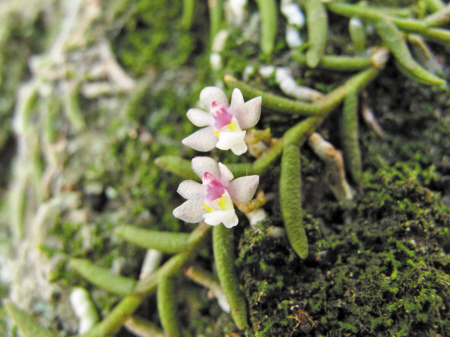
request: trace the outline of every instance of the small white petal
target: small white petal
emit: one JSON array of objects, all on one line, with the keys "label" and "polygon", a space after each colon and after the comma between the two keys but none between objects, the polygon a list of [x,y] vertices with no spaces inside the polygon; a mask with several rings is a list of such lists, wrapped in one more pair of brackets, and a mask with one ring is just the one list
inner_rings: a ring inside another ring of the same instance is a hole
[{"label": "small white petal", "polygon": [[203,200],[188,200],[178,207],[173,211],[173,215],[178,218],[186,222],[193,223],[200,222],[203,218],[203,214],[208,213],[208,212],[203,206]]},{"label": "small white petal", "polygon": [[219,168],[221,175],[221,180],[220,182],[225,186],[227,186],[229,183],[234,177],[232,173],[224,164],[220,163],[219,164]]},{"label": "small white petal", "polygon": [[233,90],[230,107],[230,111],[233,115],[240,114],[238,113],[244,109],[244,104],[245,104],[243,96],[241,92],[238,88],[236,88]]},{"label": "small white petal", "polygon": [[242,141],[241,143],[232,147],[231,150],[234,154],[239,156],[240,155],[246,152],[247,152],[248,148],[247,143],[246,145],[245,141]]},{"label": "small white petal", "polygon": [[227,228],[231,228],[237,225],[239,220],[235,212],[234,211],[233,217],[229,219],[223,221],[223,223]]},{"label": "small white petal", "polygon": [[183,198],[188,199],[198,199],[203,200],[205,195],[204,190],[202,184],[199,183],[191,180],[186,180],[181,183],[178,188],[177,191]]},{"label": "small white petal", "polygon": [[193,109],[188,110],[187,115],[188,119],[195,125],[199,127],[202,127],[212,125],[214,120],[212,115],[211,114],[200,109],[193,108]]},{"label": "small white petal", "polygon": [[260,96],[252,99],[244,104],[244,108],[238,113],[235,115],[241,129],[247,129],[252,127],[256,125],[260,118],[262,97]]},{"label": "small white petal", "polygon": [[204,107],[210,111],[211,109],[212,102],[215,101],[227,107],[229,106],[227,97],[226,96],[224,92],[220,88],[210,86],[212,87],[207,87],[202,90],[200,94],[200,100]]},{"label": "small white petal", "polygon": [[218,148],[222,150],[228,150],[237,145],[238,145],[243,142],[246,132],[247,131],[228,132],[224,131],[219,133],[219,141],[214,145]]},{"label": "small white petal", "polygon": [[211,126],[199,130],[187,137],[182,140],[183,144],[192,148],[198,151],[204,152],[211,151],[216,145],[218,141],[218,137],[216,135],[213,131],[213,127]]},{"label": "small white petal", "polygon": [[219,167],[217,162],[213,159],[209,157],[197,157],[193,158],[191,163],[193,171],[198,175],[201,180],[206,172],[207,172],[212,174],[217,180],[221,181],[221,175]]},{"label": "small white petal", "polygon": [[232,210],[222,211],[217,211],[209,213],[203,214],[203,217],[206,223],[212,226],[215,226],[221,223],[227,224],[230,225],[230,224],[234,226],[237,225],[237,217],[233,208]]},{"label": "small white petal", "polygon": [[259,182],[259,176],[255,175],[249,176],[241,177],[231,181],[227,189],[233,201],[237,203],[242,203],[250,201],[253,196],[254,195]]}]

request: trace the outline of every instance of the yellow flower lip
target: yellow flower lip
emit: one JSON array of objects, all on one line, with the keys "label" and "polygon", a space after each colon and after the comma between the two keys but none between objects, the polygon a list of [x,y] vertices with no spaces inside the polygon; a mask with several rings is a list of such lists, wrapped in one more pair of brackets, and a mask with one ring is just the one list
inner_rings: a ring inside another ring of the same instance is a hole
[{"label": "yellow flower lip", "polygon": [[225,211],[234,209],[233,203],[230,196],[228,192],[224,192],[220,198],[218,198],[211,202],[207,202],[203,203],[203,207],[209,212],[211,213],[217,211]]}]

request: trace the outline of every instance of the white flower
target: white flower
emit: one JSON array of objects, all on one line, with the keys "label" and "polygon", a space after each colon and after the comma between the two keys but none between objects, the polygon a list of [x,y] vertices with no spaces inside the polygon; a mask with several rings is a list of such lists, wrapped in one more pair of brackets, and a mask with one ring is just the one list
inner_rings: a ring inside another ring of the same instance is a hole
[{"label": "white flower", "polygon": [[244,140],[246,129],[253,127],[259,121],[261,110],[261,97],[257,97],[245,103],[242,93],[239,89],[234,89],[230,106],[224,92],[219,87],[205,87],[200,94],[200,100],[203,105],[211,113],[208,113],[200,109],[191,109],[187,112],[187,116],[194,125],[204,128],[197,131],[183,140],[183,144],[188,146],[198,151],[206,152],[211,150],[215,147],[224,150],[232,150],[234,154],[241,155],[247,151],[247,146]]},{"label": "white flower", "polygon": [[178,207],[173,212],[174,216],[187,222],[195,223],[203,220],[208,224],[214,226],[222,223],[228,228],[235,227],[238,223],[238,219],[235,212],[233,202],[240,203],[249,202],[255,193],[260,177],[255,175],[251,176],[241,177],[233,180],[233,175],[229,169],[224,165],[208,157],[195,157],[192,161],[192,167],[194,171],[202,180],[202,184],[189,180],[182,182],[177,191],[180,195],[188,200]]}]

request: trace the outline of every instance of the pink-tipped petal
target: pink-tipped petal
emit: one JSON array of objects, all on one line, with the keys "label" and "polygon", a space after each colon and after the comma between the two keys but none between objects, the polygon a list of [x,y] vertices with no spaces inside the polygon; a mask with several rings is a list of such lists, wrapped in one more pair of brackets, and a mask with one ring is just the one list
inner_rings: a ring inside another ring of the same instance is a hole
[{"label": "pink-tipped petal", "polygon": [[206,223],[212,226],[215,226],[221,223],[225,223],[229,224],[233,222],[234,226],[237,225],[237,221],[235,225],[234,222],[234,217],[236,217],[235,210],[233,209],[234,210],[221,211],[217,211],[209,213],[204,214],[203,217]]},{"label": "pink-tipped petal", "polygon": [[228,132],[223,131],[225,132],[220,132],[219,137],[219,141],[214,145],[218,148],[222,150],[228,150],[237,145],[238,145],[244,141],[244,138],[246,134],[246,131]]},{"label": "pink-tipped petal", "polygon": [[196,157],[192,159],[191,163],[193,171],[202,179],[203,179],[205,173],[207,172],[211,174],[219,181],[221,181],[221,175],[218,164],[215,160],[209,157]]},{"label": "pink-tipped petal", "polygon": [[242,142],[235,146],[231,147],[231,150],[234,154],[239,156],[240,155],[246,152],[248,148],[247,143],[246,145],[245,141],[242,141]]},{"label": "pink-tipped petal", "polygon": [[215,148],[218,141],[218,138],[214,132],[212,126],[210,126],[199,130],[187,137],[182,140],[183,144],[192,148],[197,151],[206,152],[210,151]]},{"label": "pink-tipped petal", "polygon": [[230,109],[231,113],[234,115],[238,115],[244,108],[244,104],[245,104],[243,96],[241,92],[238,88],[235,88],[233,91],[231,100]]},{"label": "pink-tipped petal", "polygon": [[221,175],[221,181],[222,185],[227,186],[229,183],[234,177],[232,173],[224,164],[220,163],[218,164]]},{"label": "pink-tipped petal", "polygon": [[194,199],[203,200],[205,195],[205,192],[203,187],[200,183],[190,180],[186,180],[181,183],[178,188],[177,191],[183,198],[188,199]]},{"label": "pink-tipped petal", "polygon": [[254,175],[252,176],[240,177],[230,182],[227,188],[232,200],[237,203],[242,203],[250,201],[254,195],[259,182],[259,176]]},{"label": "pink-tipped petal", "polygon": [[240,110],[235,116],[239,123],[240,129],[247,129],[252,127],[256,125],[260,118],[262,97],[257,97],[245,103],[243,109]]},{"label": "pink-tipped petal", "polygon": [[212,102],[217,102],[227,107],[229,106],[227,97],[226,96],[224,92],[220,88],[210,86],[212,87],[207,87],[202,90],[200,94],[200,100],[204,107],[210,111],[212,107]]},{"label": "pink-tipped petal", "polygon": [[214,120],[210,113],[204,111],[200,109],[193,108],[193,109],[188,110],[187,115],[188,119],[195,125],[199,127],[201,127],[208,126],[213,124]]},{"label": "pink-tipped petal", "polygon": [[173,215],[178,218],[186,222],[193,223],[199,222],[204,219],[202,215],[209,212],[203,207],[203,200],[188,200],[178,207],[173,211]]}]

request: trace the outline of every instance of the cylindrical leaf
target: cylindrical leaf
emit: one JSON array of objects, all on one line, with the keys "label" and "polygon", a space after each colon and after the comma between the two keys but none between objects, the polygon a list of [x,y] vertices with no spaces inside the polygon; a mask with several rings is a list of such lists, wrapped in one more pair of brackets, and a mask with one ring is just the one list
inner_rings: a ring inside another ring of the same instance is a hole
[{"label": "cylindrical leaf", "polygon": [[4,300],[4,304],[7,311],[11,317],[18,327],[21,333],[26,337],[56,337],[57,335],[49,330],[42,327],[34,321],[32,317],[27,313],[19,308],[8,300]]},{"label": "cylindrical leaf", "polygon": [[280,193],[280,204],[286,231],[288,237],[292,247],[302,259],[306,258],[308,254],[308,244],[302,218],[301,199],[301,193],[300,152],[299,147],[291,143],[286,143],[284,147],[281,164],[281,171],[279,191]]},{"label": "cylindrical leaf", "polygon": [[306,54],[306,62],[309,67],[314,68],[318,65],[324,52],[325,46],[327,41],[328,23],[328,18],[326,10],[323,4],[320,0],[307,0],[305,6],[307,20],[308,38],[309,48]]},{"label": "cylindrical leaf", "polygon": [[200,178],[196,175],[192,169],[190,161],[177,156],[162,156],[155,159],[155,164],[165,170],[175,174],[183,178],[192,180],[196,181],[200,181]]},{"label": "cylindrical leaf", "polygon": [[263,53],[267,55],[271,55],[275,44],[275,40],[277,32],[278,24],[278,16],[277,5],[275,0],[256,0],[261,18],[261,38],[260,42],[261,48]]},{"label": "cylindrical leaf", "polygon": [[340,131],[341,131],[341,139],[344,155],[345,164],[348,170],[351,174],[354,181],[359,184],[361,182],[362,174],[361,154],[359,146],[358,119],[357,113],[358,105],[358,93],[350,89],[344,101],[344,105]]},{"label": "cylindrical leaf", "polygon": [[186,247],[188,242],[189,234],[187,233],[164,232],[145,229],[130,225],[122,225],[115,230],[115,234],[127,241],[145,249],[154,249],[162,252],[171,253],[177,253],[183,251]]},{"label": "cylindrical leaf", "polygon": [[71,259],[69,266],[76,271],[88,281],[97,286],[113,293],[124,296],[132,293],[135,286],[137,282],[133,279],[118,275],[112,274],[108,269],[98,266],[91,262],[87,260],[81,259]]},{"label": "cylindrical leaf", "polygon": [[231,314],[238,328],[243,329],[248,327],[248,317],[246,300],[240,288],[239,279],[235,267],[235,258],[233,236],[233,229],[226,228],[222,223],[213,228],[213,243],[215,262],[219,280],[231,309]]},{"label": "cylindrical leaf", "polygon": [[162,326],[167,337],[179,337],[183,336],[181,328],[180,322],[177,316],[177,292],[176,281],[172,276],[161,278],[158,285],[157,294],[158,313]]}]

